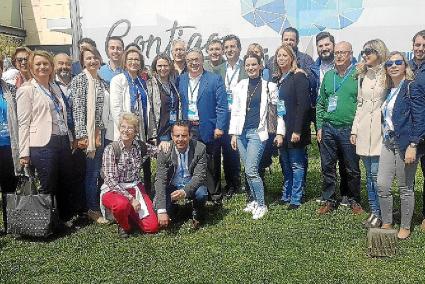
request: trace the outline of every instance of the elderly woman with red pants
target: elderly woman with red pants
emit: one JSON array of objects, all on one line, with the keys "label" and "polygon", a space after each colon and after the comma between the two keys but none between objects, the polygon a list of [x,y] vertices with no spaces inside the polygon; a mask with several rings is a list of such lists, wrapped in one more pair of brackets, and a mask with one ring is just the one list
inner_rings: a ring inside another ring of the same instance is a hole
[{"label": "elderly woman with red pants", "polygon": [[141,141],[135,140],[139,126],[139,118],[135,115],[131,113],[122,113],[119,123],[119,128],[120,136],[118,140],[111,143],[105,149],[103,157],[103,165],[104,183],[101,188],[101,209],[106,218],[106,208],[110,211],[118,224],[118,233],[121,238],[127,238],[132,229],[132,224],[136,225],[142,231],[146,233],[155,233],[159,231],[159,226],[157,216],[153,209],[152,202],[145,190],[144,186],[139,180],[139,175],[141,168],[143,157],[154,153],[154,148]]}]

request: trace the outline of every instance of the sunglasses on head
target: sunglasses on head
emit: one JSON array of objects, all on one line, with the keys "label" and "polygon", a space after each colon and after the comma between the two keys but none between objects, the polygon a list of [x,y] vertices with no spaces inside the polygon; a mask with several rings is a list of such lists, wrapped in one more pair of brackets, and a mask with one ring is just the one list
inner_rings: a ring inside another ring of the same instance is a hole
[{"label": "sunglasses on head", "polygon": [[361,51],[361,55],[363,56],[367,55],[366,56],[373,54],[371,53],[375,53],[376,55],[377,51],[375,49],[371,48],[365,48],[365,49]]},{"label": "sunglasses on head", "polygon": [[397,60],[391,61],[393,60],[389,60],[385,62],[385,67],[389,68],[390,67],[394,65],[394,64],[398,66],[403,65],[404,63],[404,61],[402,60]]}]

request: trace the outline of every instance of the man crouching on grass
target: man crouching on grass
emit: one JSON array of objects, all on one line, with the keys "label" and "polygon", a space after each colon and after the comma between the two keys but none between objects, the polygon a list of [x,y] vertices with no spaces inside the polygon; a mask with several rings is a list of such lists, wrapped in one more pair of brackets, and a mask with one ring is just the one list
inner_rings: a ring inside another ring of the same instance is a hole
[{"label": "man crouching on grass", "polygon": [[180,200],[188,199],[193,201],[192,219],[194,229],[199,228],[203,215],[204,207],[208,197],[208,193],[206,185],[207,181],[207,165],[206,146],[202,143],[195,140],[191,140],[189,136],[190,132],[188,123],[184,121],[179,121],[173,125],[171,132],[172,140],[170,151],[166,152],[159,152],[157,159],[157,171],[155,185],[156,196],[155,201],[158,216],[158,220],[161,227],[167,227],[171,219],[175,217],[172,212],[175,212],[176,203]]}]

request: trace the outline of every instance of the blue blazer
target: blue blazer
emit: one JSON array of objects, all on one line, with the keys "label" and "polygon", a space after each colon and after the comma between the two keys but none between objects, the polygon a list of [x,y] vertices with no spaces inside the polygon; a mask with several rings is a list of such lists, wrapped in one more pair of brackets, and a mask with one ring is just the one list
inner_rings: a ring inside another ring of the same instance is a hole
[{"label": "blue blazer", "polygon": [[[422,72],[422,82],[416,81],[421,78],[417,77],[414,82],[406,80],[402,86],[395,102],[392,117],[395,133],[395,137],[403,156],[409,144],[413,142],[419,144],[425,137],[425,72]],[[424,147],[420,145],[417,150],[417,155],[422,155],[425,151]]]},{"label": "blue blazer", "polygon": [[[224,82],[221,77],[221,76],[205,70],[204,71],[201,77],[198,91],[197,106],[199,117],[199,132],[203,143],[208,143],[214,140],[214,131],[216,128],[225,131],[227,130],[229,117],[228,116],[228,109],[227,94],[225,90]],[[189,100],[188,95],[189,78],[188,71],[179,76],[179,85],[178,87],[182,102],[182,115],[184,120],[188,120],[188,104]]]}]

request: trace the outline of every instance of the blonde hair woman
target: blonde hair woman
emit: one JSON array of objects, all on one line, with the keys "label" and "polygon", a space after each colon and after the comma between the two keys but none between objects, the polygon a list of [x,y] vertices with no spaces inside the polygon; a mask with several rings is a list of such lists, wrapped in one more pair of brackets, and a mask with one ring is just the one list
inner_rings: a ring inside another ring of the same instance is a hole
[{"label": "blonde hair woman", "polygon": [[71,218],[73,214],[70,209],[73,204],[71,198],[73,189],[69,186],[72,177],[71,148],[72,137],[67,124],[67,110],[58,86],[52,82],[54,65],[52,55],[45,51],[35,51],[29,54],[28,66],[33,78],[29,81],[24,83],[17,91],[17,111],[19,146],[19,156],[21,165],[31,165],[35,167],[39,177],[42,191],[44,193],[57,195],[58,206],[60,218],[65,221]]},{"label": "blonde hair woman", "polygon": [[297,61],[296,56],[291,47],[285,44],[278,48],[275,54],[276,66],[280,77],[277,77],[279,94],[278,115],[282,116],[286,126],[286,134],[283,141],[283,145],[280,151],[280,159],[284,176],[282,195],[280,202],[289,204],[288,210],[298,209],[301,204],[303,189],[306,173],[306,157],[307,145],[311,143],[310,124],[310,95],[309,82],[306,76],[303,72],[296,73],[297,67]]},{"label": "blonde hair woman", "polygon": [[355,117],[353,123],[350,140],[352,144],[356,145],[356,152],[363,161],[366,171],[366,182],[370,211],[370,215],[364,223],[366,227],[376,227],[380,226],[380,210],[377,192],[377,181],[379,158],[381,152],[382,138],[382,134],[379,130],[381,126],[381,108],[386,96],[386,80],[384,64],[389,54],[388,50],[384,42],[379,39],[374,39],[369,41],[364,44],[361,54],[364,59],[357,66],[358,85],[357,108]]},{"label": "blonde hair woman", "polygon": [[137,225],[140,230],[147,233],[156,233],[159,229],[157,216],[153,209],[152,202],[145,190],[144,186],[140,181],[139,175],[141,168],[143,157],[148,154],[148,148],[144,142],[140,142],[135,141],[139,127],[139,118],[137,115],[127,112],[120,114],[119,127],[120,136],[117,140],[106,146],[103,158],[104,185],[102,187],[102,206],[110,210],[118,224],[118,232],[120,237],[124,238],[128,237],[132,223]]},{"label": "blonde hair woman", "polygon": [[411,83],[414,77],[412,72],[404,55],[399,52],[392,52],[385,64],[388,89],[386,93],[385,101],[382,107],[384,137],[381,149],[377,183],[382,219],[382,228],[391,230],[393,222],[393,199],[391,189],[394,177],[397,177],[398,188],[400,196],[401,212],[401,221],[398,238],[405,239],[410,236],[410,229],[414,208],[415,201],[414,194],[414,183],[419,157],[424,154],[424,147],[417,145],[425,132],[425,98],[424,94],[418,91],[418,87],[413,85],[418,82]]}]

